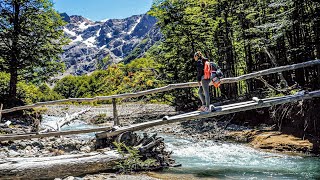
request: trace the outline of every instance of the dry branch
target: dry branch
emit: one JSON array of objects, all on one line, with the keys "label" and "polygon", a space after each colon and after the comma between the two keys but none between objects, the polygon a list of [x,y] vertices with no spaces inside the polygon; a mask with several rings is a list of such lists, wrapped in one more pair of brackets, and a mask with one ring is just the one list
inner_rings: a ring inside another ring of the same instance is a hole
[{"label": "dry branch", "polygon": [[70,115],[66,114],[66,117],[58,121],[57,122],[57,129],[55,130],[60,131],[61,128],[66,125],[70,123],[74,120],[79,116],[85,113],[91,109],[91,107],[86,109],[80,111],[80,112],[73,113],[73,114],[69,116]]},{"label": "dry branch", "polygon": [[[7,113],[8,113],[20,110],[30,109],[36,107],[61,103],[70,102],[89,102],[105,100],[110,100],[114,98],[130,98],[142,96],[144,95],[156,93],[168,91],[175,89],[187,88],[192,87],[197,87],[199,83],[195,82],[188,82],[186,83],[170,84],[166,86],[158,88],[132,93],[121,94],[108,96],[99,96],[92,98],[73,98],[58,100],[56,101],[40,102],[33,104],[24,106],[16,107],[9,109],[5,109],[0,111],[2,114]],[[236,77],[230,78],[225,78],[221,79],[221,84],[230,83],[235,83],[240,81],[258,77],[266,75],[280,72],[285,71],[292,70],[305,67],[312,66],[320,64],[320,60],[312,60],[314,61],[309,61],[301,63],[296,64],[277,67],[256,72],[251,73]]]}]

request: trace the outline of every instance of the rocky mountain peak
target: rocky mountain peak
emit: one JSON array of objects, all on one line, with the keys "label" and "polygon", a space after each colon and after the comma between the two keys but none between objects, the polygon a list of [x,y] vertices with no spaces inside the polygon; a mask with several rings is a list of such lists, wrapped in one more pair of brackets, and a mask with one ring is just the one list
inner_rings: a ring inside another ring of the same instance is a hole
[{"label": "rocky mountain peak", "polygon": [[64,47],[64,52],[61,56],[67,67],[66,74],[71,74],[80,75],[92,72],[97,69],[97,65],[103,58],[107,58],[109,60],[101,67],[105,68],[110,64],[122,61],[129,62],[133,59],[142,56],[146,50],[152,46],[156,41],[160,40],[161,36],[159,30],[156,26],[156,20],[155,18],[145,14],[132,16],[124,19],[110,19],[103,21],[98,21],[94,22],[81,16],[76,15],[68,16],[66,13],[60,14],[68,24],[63,29],[65,36],[71,39],[70,44]]},{"label": "rocky mountain peak", "polygon": [[70,21],[71,19],[70,23],[84,23],[82,22],[88,23],[92,23],[92,21],[88,19],[78,15],[74,15],[70,16]]}]

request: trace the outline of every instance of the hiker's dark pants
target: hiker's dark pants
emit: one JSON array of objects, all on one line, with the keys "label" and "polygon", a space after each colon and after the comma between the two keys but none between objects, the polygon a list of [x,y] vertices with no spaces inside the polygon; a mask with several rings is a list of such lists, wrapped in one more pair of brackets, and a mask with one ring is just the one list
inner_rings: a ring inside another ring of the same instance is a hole
[{"label": "hiker's dark pants", "polygon": [[198,93],[203,106],[209,107],[210,105],[210,100],[209,89],[209,85],[211,80],[209,79],[207,80],[202,78],[201,83],[201,85],[198,90]]}]

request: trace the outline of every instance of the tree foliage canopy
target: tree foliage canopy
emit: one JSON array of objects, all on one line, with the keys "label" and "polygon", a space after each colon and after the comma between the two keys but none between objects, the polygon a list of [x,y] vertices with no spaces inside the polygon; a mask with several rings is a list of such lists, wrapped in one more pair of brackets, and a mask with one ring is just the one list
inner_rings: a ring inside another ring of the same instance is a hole
[{"label": "tree foliage canopy", "polygon": [[132,61],[128,64],[124,65],[124,63],[114,64],[110,66],[105,70],[98,70],[89,75],[78,76],[74,76],[70,75],[65,77],[58,81],[53,90],[58,93],[65,98],[86,97],[105,96],[124,93],[135,92],[154,88],[159,87],[164,85],[162,81],[158,80],[158,73],[160,65],[151,58],[146,57],[144,58],[140,58]]},{"label": "tree foliage canopy", "polygon": [[[212,61],[216,61],[228,78],[276,66],[297,63],[319,58],[320,46],[319,40],[320,34],[319,28],[320,2],[309,0],[245,0],[239,1],[217,0],[160,0],[154,2],[149,14],[158,18],[158,24],[164,37],[161,44],[153,54],[163,67],[161,71],[165,77],[166,82],[170,83],[194,81],[196,76],[192,56],[196,51],[201,50]],[[265,77],[268,82],[275,87],[285,81],[290,85],[296,84],[313,88],[320,87],[319,69],[308,68],[295,70],[294,74],[284,73],[280,76],[272,75]],[[218,90],[212,90],[214,97],[235,98],[241,95],[250,94],[264,89],[264,83],[254,80],[248,80],[237,84],[225,84]],[[178,90],[173,93],[181,95],[175,96],[175,104],[184,108],[192,107],[196,94],[194,90]]]},{"label": "tree foliage canopy", "polygon": [[12,98],[16,97],[16,86],[19,80],[25,79],[23,80],[39,83],[47,79],[63,69],[63,65],[59,60],[59,55],[62,51],[62,46],[66,44],[68,40],[64,38],[62,28],[61,28],[65,23],[57,12],[53,8],[53,4],[48,0],[2,0],[0,3],[0,48],[1,70],[8,72],[10,75],[10,84],[9,93]]}]

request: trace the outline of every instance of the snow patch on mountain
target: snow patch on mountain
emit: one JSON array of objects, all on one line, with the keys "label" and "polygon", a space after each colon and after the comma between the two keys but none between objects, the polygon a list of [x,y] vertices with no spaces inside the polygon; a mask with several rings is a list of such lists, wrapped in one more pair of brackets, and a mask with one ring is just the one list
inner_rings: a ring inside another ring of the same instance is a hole
[{"label": "snow patch on mountain", "polygon": [[99,48],[101,50],[105,48],[106,46],[107,45],[103,45],[103,46]]},{"label": "snow patch on mountain", "polygon": [[105,19],[98,21],[99,22],[105,22],[109,20],[110,19]]},{"label": "snow patch on mountain", "polygon": [[89,47],[97,47],[94,45],[96,41],[95,38],[97,37],[91,37],[86,40],[82,42],[87,45]]},{"label": "snow patch on mountain", "polygon": [[79,35],[76,37],[77,38],[73,40],[72,43],[78,42],[79,41],[83,41],[83,39],[81,35]]},{"label": "snow patch on mountain", "polygon": [[140,22],[141,21],[141,17],[139,17],[135,25],[129,30],[128,34],[131,34],[136,27]]},{"label": "snow patch on mountain", "polygon": [[64,32],[70,35],[75,36],[76,36],[76,33],[72,31],[71,31],[64,27],[63,30]]},{"label": "snow patch on mountain", "polygon": [[79,26],[79,27],[81,30],[85,30],[90,27],[94,25],[91,25],[86,22],[82,22]]},{"label": "snow patch on mountain", "polygon": [[97,31],[96,35],[98,38],[99,34],[100,36],[101,28]]}]

